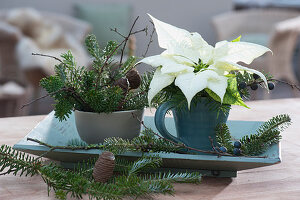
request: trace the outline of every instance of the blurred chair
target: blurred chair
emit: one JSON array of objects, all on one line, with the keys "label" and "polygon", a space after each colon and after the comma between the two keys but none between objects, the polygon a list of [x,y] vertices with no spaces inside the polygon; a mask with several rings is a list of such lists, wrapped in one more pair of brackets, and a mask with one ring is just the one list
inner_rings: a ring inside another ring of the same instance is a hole
[{"label": "blurred chair", "polygon": [[[101,48],[105,47],[107,42],[111,40],[114,40],[119,43],[125,39],[123,37],[111,30],[112,29],[116,28],[118,32],[124,35],[128,34],[130,30],[131,22],[132,8],[130,4],[122,3],[101,3],[95,4],[89,3],[78,3],[74,5],[75,11],[75,16],[82,20],[83,20],[91,24],[93,28],[92,33],[96,36]],[[129,39],[127,49],[125,49],[125,53],[130,56],[134,55],[136,46],[135,43],[135,37],[132,35]]]},{"label": "blurred chair", "polygon": [[295,75],[295,70],[300,71],[300,65],[294,66],[293,62],[297,41],[300,35],[300,11],[277,9],[248,9],[250,10],[233,11],[215,16],[212,21],[217,33],[218,40],[231,40],[241,35],[241,41],[250,42],[266,46],[270,48],[273,52],[273,55],[269,53],[255,60],[250,66],[255,69],[266,72],[270,72],[274,77],[274,78],[286,80],[293,83],[299,83],[299,81]]},{"label": "blurred chair", "polygon": [[24,107],[26,108],[21,109],[22,105],[26,104],[30,97],[31,91],[30,87],[16,81],[1,79],[0,80],[0,117],[11,117],[16,116],[27,115],[28,113],[28,108]]},{"label": "blurred chair", "polygon": [[[39,82],[41,78],[54,74],[54,65],[59,63],[54,59],[30,55],[33,53],[39,53],[46,54],[58,57],[63,53],[70,49],[74,55],[79,66],[85,66],[89,64],[89,57],[82,43],[86,35],[90,32],[91,28],[88,23],[71,17],[54,13],[44,12],[39,12],[30,8],[19,8],[21,9],[6,10],[0,11],[0,77],[15,79],[23,83],[25,78],[33,86],[33,98],[37,98],[39,96],[40,92]],[[36,113],[35,108],[38,108],[33,104],[33,112]]]},{"label": "blurred chair", "polygon": [[19,71],[18,64],[15,54],[15,48],[17,44],[21,37],[20,31],[16,28],[0,21],[0,117],[8,117],[24,115],[28,114],[28,109],[25,108],[21,110],[21,106],[31,97],[32,91],[25,82],[23,74]]},{"label": "blurred chair", "polygon": [[22,35],[20,31],[16,28],[6,23],[0,21],[0,79],[4,79],[2,78],[17,80],[21,81],[23,78],[18,67],[18,64],[15,53],[16,46]]}]

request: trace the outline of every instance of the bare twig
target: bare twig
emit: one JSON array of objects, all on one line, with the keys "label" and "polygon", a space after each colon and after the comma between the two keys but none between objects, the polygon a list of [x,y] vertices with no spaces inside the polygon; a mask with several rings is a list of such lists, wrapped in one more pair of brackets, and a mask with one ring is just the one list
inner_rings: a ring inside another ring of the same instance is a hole
[{"label": "bare twig", "polygon": [[150,33],[150,38],[145,52],[142,56],[142,57],[146,57],[146,55],[148,52],[150,46],[153,41],[153,36],[155,32],[155,28],[153,23],[151,20],[150,22],[152,25],[152,29],[153,27],[151,34]]},{"label": "bare twig", "polygon": [[121,51],[121,55],[120,62],[118,63],[122,64],[123,57],[127,42],[128,41],[130,36],[132,35],[132,31],[136,23],[139,18],[139,15],[134,21],[134,23],[133,23],[127,36],[124,40],[125,41],[123,47]]},{"label": "bare twig", "polygon": [[54,56],[44,54],[38,53],[32,53],[32,55],[37,56],[49,57],[59,61],[59,62],[63,63],[64,62],[60,59]]},{"label": "bare twig", "polygon": [[296,85],[297,84],[292,84],[288,82],[281,80],[274,79],[270,79],[270,81],[274,81],[286,84],[290,86],[291,86],[292,89],[296,89],[295,88],[299,90],[300,92],[300,86]]},{"label": "bare twig", "polygon": [[112,29],[114,28],[110,28],[110,30],[116,33],[122,37],[125,38],[127,37],[125,36],[118,31],[117,28]]},{"label": "bare twig", "polygon": [[141,32],[146,32],[147,33],[148,28],[146,27],[144,28],[143,29],[132,32],[130,35],[134,35]]},{"label": "bare twig", "polygon": [[45,95],[33,100],[30,102],[22,105],[20,109],[24,109],[23,108],[30,105],[35,102],[47,97],[51,95],[53,93],[49,93]]},{"label": "bare twig", "polygon": [[147,28],[146,28],[136,31],[133,32],[133,29],[139,17],[139,15],[135,20],[131,27],[129,32],[127,36],[124,35],[117,30],[117,28],[111,28],[110,30],[116,33],[122,37],[123,37],[124,40],[119,44],[115,47],[115,48],[111,53],[110,55],[106,57],[106,59],[103,64],[99,72],[98,73],[98,77],[97,77],[95,90],[99,89],[98,88],[99,83],[100,79],[100,75],[101,75],[104,69],[108,64],[108,62],[110,59],[119,48],[120,47],[123,45],[122,49],[121,50],[121,55],[119,63],[119,65],[121,65],[123,60],[124,52],[128,41],[131,35],[132,35],[136,34],[140,32],[147,31]]},{"label": "bare twig", "polygon": [[215,146],[212,138],[211,137],[210,135],[209,137],[209,141],[210,139],[211,146],[214,151],[218,152]]},{"label": "bare twig", "polygon": [[[268,81],[272,81],[281,83],[289,85],[292,89],[296,89],[300,91],[300,86],[299,86],[295,84],[290,83],[286,81],[276,79],[272,78],[267,80]],[[262,80],[260,81],[255,81],[248,84],[247,85],[247,86],[251,86],[251,84],[255,83],[260,84],[265,82]]]},{"label": "bare twig", "polygon": [[34,100],[33,100],[30,102],[23,105],[22,105],[21,109],[22,109],[27,106],[28,106],[37,101],[47,97],[55,94],[62,91],[69,92],[70,94],[74,99],[76,101],[89,111],[94,110],[75,92],[74,88],[66,88],[65,87],[61,88],[61,89],[51,93],[49,93]]},{"label": "bare twig", "polygon": [[[128,36],[125,36],[116,29],[118,28],[110,28],[110,30],[116,33],[120,36],[124,38],[124,39]],[[147,28],[147,27],[140,30],[135,31],[130,33],[130,35],[134,35],[141,32],[147,32]]]},{"label": "bare twig", "polygon": [[84,150],[97,149],[101,149],[101,146],[100,145],[94,146],[75,146],[77,147],[71,146],[56,146],[50,145],[46,143],[36,139],[28,137],[27,139],[28,141],[32,141],[44,146],[48,147],[51,151],[58,149],[75,150]]}]

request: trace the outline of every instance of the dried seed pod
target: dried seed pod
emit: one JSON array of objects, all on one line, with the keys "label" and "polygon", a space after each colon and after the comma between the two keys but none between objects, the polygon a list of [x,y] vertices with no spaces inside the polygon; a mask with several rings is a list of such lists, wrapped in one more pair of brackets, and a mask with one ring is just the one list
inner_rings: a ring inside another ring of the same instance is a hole
[{"label": "dried seed pod", "polygon": [[100,182],[104,183],[108,181],[111,177],[113,174],[113,172],[115,164],[115,158],[113,153],[106,151],[101,154],[95,164],[93,171],[93,178],[94,178],[96,182]]},{"label": "dried seed pod", "polygon": [[123,91],[127,91],[129,87],[129,80],[128,82],[127,78],[122,78],[118,80],[115,82],[115,85],[119,86]]},{"label": "dried seed pod", "polygon": [[129,83],[130,89],[136,89],[140,86],[141,82],[141,78],[139,74],[136,70],[133,69],[131,70],[126,74],[126,78],[127,78]]}]

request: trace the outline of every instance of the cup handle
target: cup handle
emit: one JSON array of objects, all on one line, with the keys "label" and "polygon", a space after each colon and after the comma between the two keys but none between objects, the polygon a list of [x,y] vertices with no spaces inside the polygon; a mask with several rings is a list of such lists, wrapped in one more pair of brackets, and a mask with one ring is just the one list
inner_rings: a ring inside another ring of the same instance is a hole
[{"label": "cup handle", "polygon": [[170,102],[166,102],[159,106],[155,113],[154,119],[155,125],[160,134],[164,137],[177,143],[183,143],[181,140],[175,137],[169,133],[165,125],[165,116],[168,110],[169,110],[173,107]]}]

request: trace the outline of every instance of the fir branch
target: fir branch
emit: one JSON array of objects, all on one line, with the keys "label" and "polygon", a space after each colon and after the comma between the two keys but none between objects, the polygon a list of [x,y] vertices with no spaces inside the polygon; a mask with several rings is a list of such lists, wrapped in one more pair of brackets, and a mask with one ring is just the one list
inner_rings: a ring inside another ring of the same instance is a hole
[{"label": "fir branch", "polygon": [[162,159],[157,157],[150,157],[146,158],[139,160],[135,162],[134,163],[128,173],[129,175],[129,176],[138,174],[139,173],[142,171],[146,171],[150,169],[154,169],[157,168],[162,165]]},{"label": "fir branch", "polygon": [[[17,151],[14,150],[10,147],[6,145],[2,145],[0,148],[0,172],[4,172],[0,175],[4,175],[12,173],[16,176],[19,171],[21,177],[24,173],[26,177],[27,176],[29,175],[32,176],[38,173],[39,168],[41,165],[41,161],[33,158],[24,153]],[[6,170],[6,172],[2,171]]]},{"label": "fir branch", "polygon": [[266,134],[270,131],[277,128],[281,131],[282,131],[286,128],[291,124],[291,119],[288,114],[283,114],[274,117],[266,122],[262,125],[261,126],[257,131],[260,135]]},{"label": "fir branch", "polygon": [[242,143],[242,149],[244,154],[251,155],[258,155],[262,153],[272,144],[277,143],[280,141],[281,137],[280,132],[284,130],[286,128],[291,124],[291,120],[289,116],[285,114],[286,115],[279,115],[274,117],[268,121],[261,125],[257,131],[257,134],[247,135],[241,138],[240,142]]},{"label": "fir branch", "polygon": [[228,152],[232,152],[233,148],[233,145],[232,145],[230,132],[228,126],[224,123],[225,124],[220,124],[220,125],[216,127],[216,140],[218,144],[220,147],[222,146],[227,148]]},{"label": "fir branch", "polygon": [[150,176],[151,181],[157,180],[162,181],[174,182],[185,183],[200,183],[201,179],[201,174],[198,172],[186,173],[188,172],[179,172],[175,174],[169,172],[165,173],[160,173],[162,172]]},{"label": "fir branch", "polygon": [[21,172],[19,176],[26,175],[24,176],[39,174],[47,185],[48,196],[53,189],[56,198],[61,199],[66,199],[68,195],[75,198],[82,199],[83,195],[87,195],[90,199],[106,199],[108,200],[121,199],[125,197],[151,197],[154,193],[170,194],[174,194],[173,182],[199,183],[201,179],[201,175],[198,173],[179,173],[175,174],[169,173],[157,173],[153,174],[148,171],[161,165],[161,159],[159,158],[147,157],[141,158],[134,162],[127,161],[125,164],[118,159],[116,159],[116,165],[120,166],[125,165],[125,167],[123,167],[124,175],[116,176],[107,183],[103,183],[95,182],[92,177],[92,167],[95,163],[95,160],[86,161],[78,167],[80,169],[71,170],[67,170],[52,163],[46,165],[23,153],[16,151],[5,145],[0,147],[0,172],[7,168],[10,168],[1,175],[10,174],[17,175],[17,172]]},{"label": "fir branch", "polygon": [[40,140],[28,137],[27,138],[28,141],[32,141],[44,146],[48,147],[51,151],[58,149],[75,150],[86,150],[95,149],[99,149],[103,148],[103,146],[99,144],[100,145],[96,145],[80,146],[54,146],[41,141]]}]

